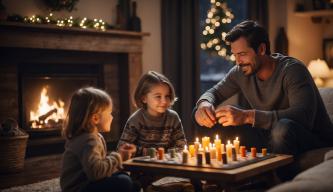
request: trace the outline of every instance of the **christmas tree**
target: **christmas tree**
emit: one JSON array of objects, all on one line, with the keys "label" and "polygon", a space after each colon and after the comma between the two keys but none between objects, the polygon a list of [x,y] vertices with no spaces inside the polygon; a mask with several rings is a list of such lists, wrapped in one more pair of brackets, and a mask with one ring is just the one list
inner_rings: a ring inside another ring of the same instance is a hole
[{"label": "christmas tree", "polygon": [[210,0],[210,8],[207,12],[207,16],[205,22],[205,26],[202,32],[201,47],[204,50],[212,54],[221,56],[228,60],[234,61],[235,59],[230,50],[230,46],[225,41],[225,37],[228,31],[228,26],[231,22],[234,17],[233,13],[231,11],[228,7],[226,0]]}]

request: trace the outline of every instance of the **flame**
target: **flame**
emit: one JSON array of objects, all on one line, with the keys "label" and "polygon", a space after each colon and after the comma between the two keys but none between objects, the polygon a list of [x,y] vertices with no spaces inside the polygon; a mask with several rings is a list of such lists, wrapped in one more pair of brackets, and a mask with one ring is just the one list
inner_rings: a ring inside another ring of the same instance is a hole
[{"label": "flame", "polygon": [[[58,102],[54,101],[53,102],[51,106],[50,101],[48,94],[47,96],[47,88],[45,87],[44,86],[40,94],[40,99],[37,111],[30,111],[30,121],[32,121],[33,122],[32,127],[35,128],[42,128],[42,125],[40,124],[45,124],[51,119],[57,122],[61,119],[64,119],[65,115],[64,110],[64,105],[65,105],[64,101],[63,101],[59,99]],[[54,109],[58,110],[57,111],[48,116],[44,121],[45,122],[40,122],[40,120],[39,118],[43,115]]]}]

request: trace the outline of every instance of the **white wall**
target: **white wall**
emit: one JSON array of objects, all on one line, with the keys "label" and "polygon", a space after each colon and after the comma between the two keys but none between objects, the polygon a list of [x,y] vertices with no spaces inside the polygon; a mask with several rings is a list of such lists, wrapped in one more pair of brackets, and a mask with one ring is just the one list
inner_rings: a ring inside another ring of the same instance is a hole
[{"label": "white wall", "polygon": [[[141,18],[142,32],[150,32],[150,36],[143,38],[143,72],[150,70],[154,70],[160,72],[162,71],[162,58],[161,35],[161,0],[141,0],[137,2],[137,15]],[[57,12],[53,12],[55,17],[67,17],[71,16],[76,17],[85,17],[93,19],[95,18],[102,19],[111,24],[115,24],[116,18],[116,8],[117,0],[80,0],[77,5],[77,9],[69,13],[65,11]],[[30,16],[39,14],[42,15],[48,15],[49,11],[40,0],[4,0],[2,1],[6,8],[7,14],[19,14],[23,16]]]}]

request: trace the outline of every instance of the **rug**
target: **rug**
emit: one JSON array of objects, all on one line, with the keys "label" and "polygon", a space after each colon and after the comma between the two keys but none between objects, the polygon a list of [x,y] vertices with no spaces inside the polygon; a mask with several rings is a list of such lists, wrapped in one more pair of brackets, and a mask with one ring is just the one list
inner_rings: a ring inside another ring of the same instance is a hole
[{"label": "rug", "polygon": [[26,185],[18,186],[13,187],[1,190],[0,191],[3,192],[61,192],[59,181],[59,178],[56,178],[52,179],[44,181]]}]

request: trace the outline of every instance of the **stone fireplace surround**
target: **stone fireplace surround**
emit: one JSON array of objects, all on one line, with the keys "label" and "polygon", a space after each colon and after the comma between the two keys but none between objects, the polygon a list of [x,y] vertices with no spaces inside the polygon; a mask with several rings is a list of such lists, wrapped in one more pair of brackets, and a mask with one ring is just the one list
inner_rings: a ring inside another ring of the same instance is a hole
[{"label": "stone fireplace surround", "polygon": [[[129,115],[134,109],[131,103],[131,96],[135,88],[136,84],[142,73],[142,37],[150,35],[147,33],[141,33],[125,31],[111,30],[104,32],[100,31],[72,28],[59,28],[54,26],[23,24],[4,22],[0,22],[0,121],[10,117],[16,118],[23,129],[30,130],[23,123],[24,103],[22,103],[22,72],[27,68],[35,68],[39,66],[56,66],[56,69],[66,70],[68,66],[75,67],[80,71],[80,68],[88,66],[97,66],[99,79],[98,86],[104,89],[112,96],[114,104],[114,119],[112,126],[111,133],[105,135],[108,142],[115,142],[119,139],[122,127],[126,121]],[[37,138],[31,137],[28,142],[27,154],[42,147],[43,149],[48,144],[60,143],[63,145],[63,139],[59,136],[55,137]]]}]

